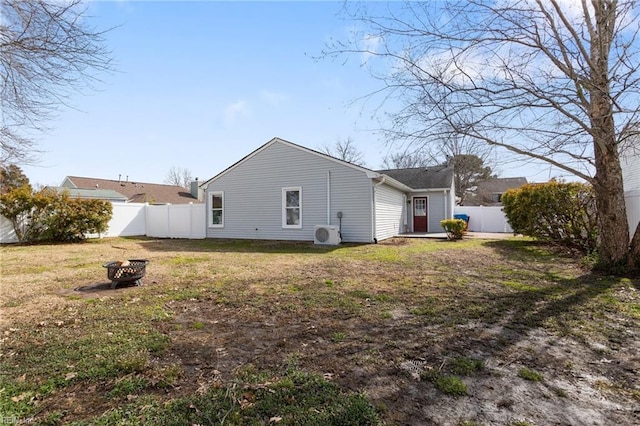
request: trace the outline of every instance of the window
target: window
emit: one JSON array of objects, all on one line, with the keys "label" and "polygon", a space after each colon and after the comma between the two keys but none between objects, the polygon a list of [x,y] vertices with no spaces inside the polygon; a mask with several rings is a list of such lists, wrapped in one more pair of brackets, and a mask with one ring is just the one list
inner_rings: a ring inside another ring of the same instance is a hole
[{"label": "window", "polygon": [[211,227],[220,228],[224,227],[224,192],[210,192],[210,221],[209,226]]},{"label": "window", "polygon": [[283,207],[282,218],[282,228],[302,228],[302,200],[301,187],[282,188],[282,203]]}]

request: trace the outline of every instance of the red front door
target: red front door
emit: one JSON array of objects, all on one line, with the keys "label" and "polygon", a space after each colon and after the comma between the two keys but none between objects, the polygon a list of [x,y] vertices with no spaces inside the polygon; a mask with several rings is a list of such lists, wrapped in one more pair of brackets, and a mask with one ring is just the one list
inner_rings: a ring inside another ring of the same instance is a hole
[{"label": "red front door", "polygon": [[427,213],[427,197],[421,197],[417,198],[413,198],[413,220],[414,232],[428,232],[427,221],[428,218]]}]

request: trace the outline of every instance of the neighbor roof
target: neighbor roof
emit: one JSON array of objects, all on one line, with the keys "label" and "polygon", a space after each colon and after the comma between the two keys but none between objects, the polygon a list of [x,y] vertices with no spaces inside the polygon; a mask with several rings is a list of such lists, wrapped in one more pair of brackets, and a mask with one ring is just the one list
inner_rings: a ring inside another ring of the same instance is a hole
[{"label": "neighbor roof", "polygon": [[491,179],[478,183],[478,192],[497,194],[501,194],[512,188],[518,188],[528,183],[527,179],[524,177],[513,177],[509,178],[497,178]]},{"label": "neighbor roof", "polygon": [[123,202],[127,202],[127,197],[113,190],[105,189],[81,189],[77,188],[55,187],[49,186],[44,189],[57,191],[59,193],[68,192],[69,196],[73,198],[92,199],[106,200],[110,201]]},{"label": "neighbor roof", "polygon": [[435,166],[431,167],[411,168],[378,170],[378,172],[386,175],[416,190],[429,189],[447,189],[451,188],[453,180],[454,172],[452,167],[442,166]]},{"label": "neighbor roof", "polygon": [[137,182],[125,180],[114,180],[72,176],[67,176],[61,186],[82,189],[93,189],[112,190],[117,192],[126,196],[128,202],[145,202],[153,204],[176,204],[199,203],[198,199],[194,197],[183,187],[171,185]]}]

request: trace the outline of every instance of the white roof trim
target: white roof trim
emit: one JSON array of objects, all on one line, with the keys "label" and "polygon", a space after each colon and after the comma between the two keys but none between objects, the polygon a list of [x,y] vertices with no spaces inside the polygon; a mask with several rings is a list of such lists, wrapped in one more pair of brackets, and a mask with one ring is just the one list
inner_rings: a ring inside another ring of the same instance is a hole
[{"label": "white roof trim", "polygon": [[451,191],[451,187],[447,187],[443,188],[438,188],[418,189],[411,189],[411,192],[417,193],[418,192],[434,192]]},{"label": "white roof trim", "polygon": [[379,174],[378,172],[378,176],[369,176],[372,178],[379,179],[384,178],[384,183],[397,189],[407,192],[413,192],[414,190],[405,184],[385,174]]}]

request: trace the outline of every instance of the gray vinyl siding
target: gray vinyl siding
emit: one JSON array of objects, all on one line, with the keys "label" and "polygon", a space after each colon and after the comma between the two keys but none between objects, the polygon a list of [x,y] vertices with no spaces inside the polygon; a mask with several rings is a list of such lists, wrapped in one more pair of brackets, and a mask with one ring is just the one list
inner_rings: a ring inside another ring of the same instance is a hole
[{"label": "gray vinyl siding", "polygon": [[[301,149],[277,142],[262,149],[211,181],[207,188],[207,203],[209,203],[209,192],[224,191],[224,228],[212,228],[207,226],[207,238],[227,238],[314,241],[314,225],[339,225],[338,211],[342,212],[342,237],[344,242],[372,242],[372,201],[371,180],[365,172]],[[302,187],[302,229],[282,229],[282,187]],[[327,172],[330,173],[331,206],[330,219],[327,224]],[[207,225],[209,220],[210,210],[207,210]]]},{"label": "gray vinyl siding", "polygon": [[403,232],[404,227],[404,223],[406,200],[404,193],[389,186],[384,184],[375,187],[375,194],[374,192],[375,201],[376,238],[379,241],[395,236]]},{"label": "gray vinyl siding", "polygon": [[429,232],[444,232],[444,227],[443,229],[439,222],[445,219],[445,208],[447,201],[443,193],[431,193],[429,196],[429,203],[428,210],[429,208],[428,226]]}]

